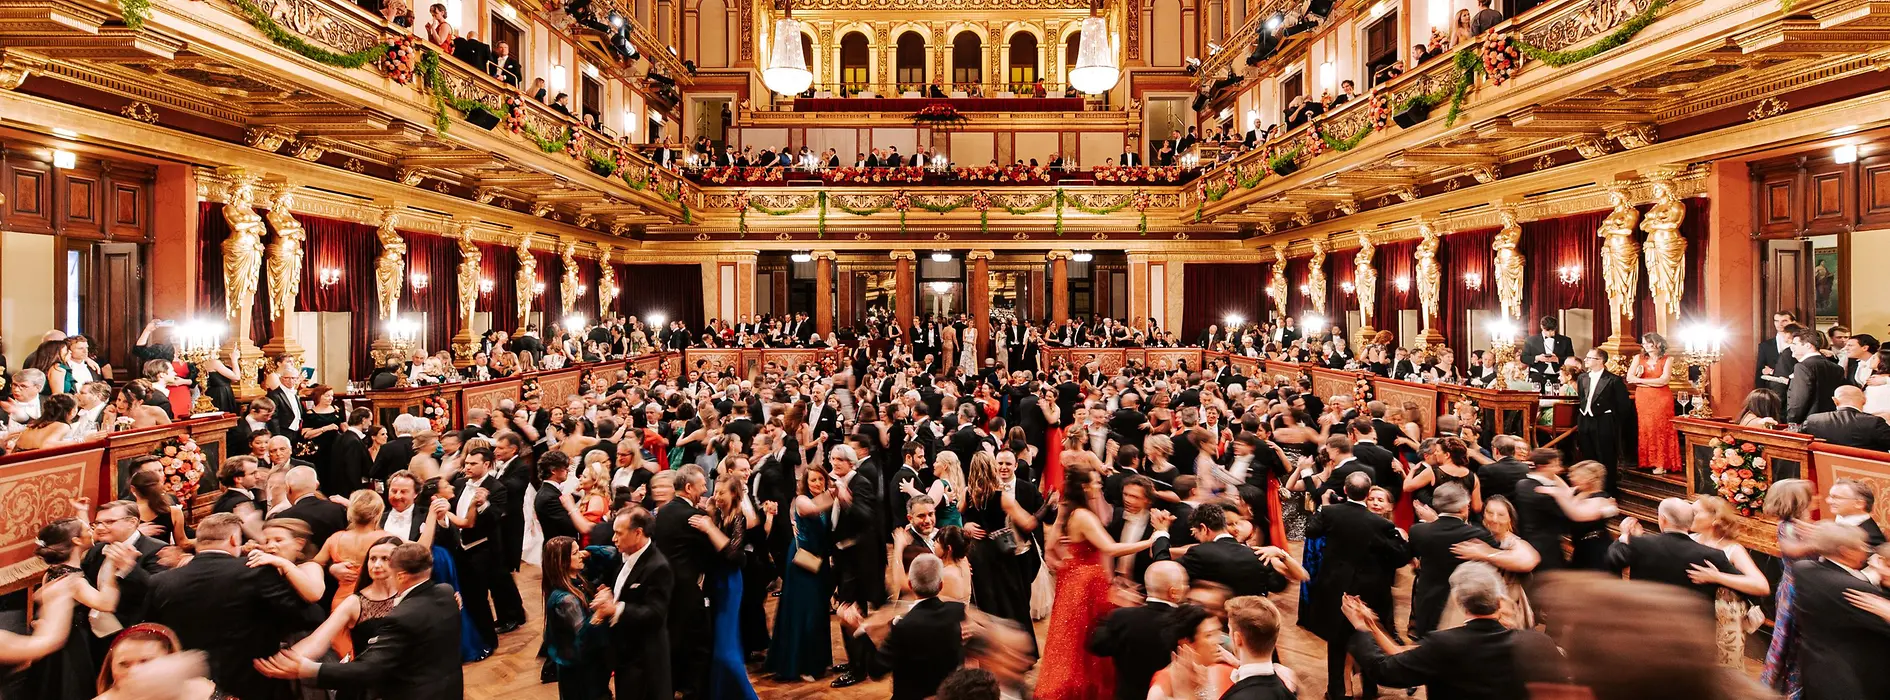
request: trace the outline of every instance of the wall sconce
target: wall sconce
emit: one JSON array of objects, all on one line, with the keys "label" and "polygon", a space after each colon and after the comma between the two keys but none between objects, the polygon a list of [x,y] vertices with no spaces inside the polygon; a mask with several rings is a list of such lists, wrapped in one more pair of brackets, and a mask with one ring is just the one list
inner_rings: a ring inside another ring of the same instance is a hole
[{"label": "wall sconce", "polygon": [[1093,253],[1086,251],[1079,251],[1072,253],[1071,258],[1072,262],[1087,263],[1093,260]]},{"label": "wall sconce", "polygon": [[934,281],[929,283],[933,293],[942,295],[950,292],[952,288],[952,283],[945,281]]},{"label": "wall sconce", "polygon": [[1298,284],[1298,290],[1302,296],[1310,298],[1312,294],[1310,286],[1306,284]]},{"label": "wall sconce", "polygon": [[621,292],[620,287],[616,285],[609,286],[610,296],[614,298],[619,297]]},{"label": "wall sconce", "polygon": [[62,150],[52,150],[52,159],[54,167],[60,169],[73,169],[76,165],[76,154],[70,151]]},{"label": "wall sconce", "polygon": [[545,293],[546,287],[545,283],[541,282],[535,282],[532,288],[533,296],[541,296]]},{"label": "wall sconce", "polygon": [[589,289],[587,285],[579,284],[576,288],[576,297],[584,297],[587,293]]},{"label": "wall sconce", "polygon": [[1483,287],[1483,277],[1480,273],[1474,272],[1468,272],[1463,275],[1463,281],[1466,289],[1473,291],[1480,291]]},{"label": "wall sconce", "polygon": [[1346,281],[1340,283],[1339,286],[1343,294],[1349,296],[1355,294],[1356,287],[1353,282]]},{"label": "wall sconce", "polygon": [[339,282],[342,276],[342,271],[337,268],[325,268],[320,268],[319,277],[319,284],[323,287],[330,287]]},{"label": "wall sconce", "polygon": [[1582,267],[1578,264],[1574,265],[1567,265],[1556,268],[1557,276],[1564,285],[1573,286],[1579,283],[1582,277]]},{"label": "wall sconce", "polygon": [[489,278],[481,278],[478,283],[478,287],[480,295],[486,295],[491,293],[495,287],[495,283]]},{"label": "wall sconce", "polygon": [[1230,328],[1237,327],[1244,325],[1245,321],[1244,317],[1238,314],[1229,314],[1224,319],[1224,325]]},{"label": "wall sconce", "polygon": [[1393,281],[1393,286],[1401,293],[1409,292],[1410,282],[1408,277],[1400,276]]},{"label": "wall sconce", "polygon": [[426,289],[429,285],[430,279],[426,273],[420,272],[415,272],[410,274],[410,282],[413,289],[417,291]]},{"label": "wall sconce", "polygon": [[567,79],[567,73],[565,67],[560,64],[554,64],[551,70],[551,86],[554,88],[564,88],[568,86]]}]

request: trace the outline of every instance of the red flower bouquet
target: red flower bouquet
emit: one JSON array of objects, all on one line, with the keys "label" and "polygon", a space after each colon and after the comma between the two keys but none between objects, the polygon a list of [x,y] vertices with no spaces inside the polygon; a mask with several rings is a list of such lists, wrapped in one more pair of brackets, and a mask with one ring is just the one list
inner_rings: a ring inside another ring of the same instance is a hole
[{"label": "red flower bouquet", "polygon": [[1762,513],[1763,505],[1770,481],[1767,469],[1769,462],[1763,455],[1762,448],[1754,442],[1740,440],[1728,433],[1710,441],[1709,447],[1713,456],[1710,468],[1717,495],[1729,502],[1739,514],[1745,517],[1757,517]]}]

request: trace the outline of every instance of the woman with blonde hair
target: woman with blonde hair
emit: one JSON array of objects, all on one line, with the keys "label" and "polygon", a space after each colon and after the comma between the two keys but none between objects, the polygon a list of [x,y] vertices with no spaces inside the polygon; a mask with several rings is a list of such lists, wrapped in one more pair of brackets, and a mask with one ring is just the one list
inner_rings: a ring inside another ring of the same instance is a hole
[{"label": "woman with blonde hair", "polygon": [[1763,619],[1762,613],[1742,596],[1765,597],[1771,593],[1770,584],[1747,551],[1737,540],[1738,522],[1731,504],[1715,495],[1698,499],[1691,528],[1695,541],[1723,551],[1738,573],[1727,573],[1710,566],[1696,564],[1690,567],[1689,578],[1695,583],[1721,586],[1715,593],[1715,636],[1719,664],[1734,669],[1743,669],[1746,634],[1756,630]]},{"label": "woman with blonde hair", "polygon": [[[1514,605],[1512,610],[1506,612],[1504,623],[1512,629],[1532,629],[1536,621],[1524,587],[1524,580],[1540,561],[1540,553],[1515,533],[1515,510],[1507,498],[1499,495],[1484,503],[1483,524],[1496,542],[1496,547],[1474,539],[1455,545],[1451,550],[1462,560],[1487,562],[1502,572],[1508,596]],[[1438,629],[1446,629],[1462,625],[1466,618],[1454,598],[1447,606]]]},{"label": "woman with blonde hair", "polygon": [[[959,459],[956,454],[948,450],[941,450],[935,460],[932,468],[934,481],[925,494],[936,503],[936,526],[940,528],[950,526],[961,527],[963,523],[961,508],[963,504],[966,483]],[[918,491],[909,484],[904,484],[907,495],[918,495]]]},{"label": "woman with blonde hair", "polygon": [[1818,556],[1802,530],[1809,530],[1811,525],[1806,518],[1816,499],[1816,489],[1812,482],[1802,479],[1788,479],[1774,482],[1767,491],[1763,512],[1778,522],[1776,534],[1780,552],[1782,575],[1775,594],[1776,611],[1771,642],[1766,655],[1761,682],[1790,698],[1798,697],[1802,690],[1798,659],[1800,630],[1793,612],[1795,596],[1795,563]]},{"label": "woman with blonde hair", "polygon": [[[347,510],[348,527],[330,537],[315,557],[315,562],[328,568],[337,581],[336,593],[330,610],[337,609],[355,593],[362,565],[374,543],[391,535],[380,526],[385,506],[379,495],[370,490],[362,489],[351,493]],[[437,517],[426,517],[422,526],[421,543],[430,546],[436,526]],[[352,651],[350,638],[344,634],[335,639],[335,649],[338,654],[345,656]],[[416,504],[412,507],[417,511],[424,507],[430,512],[431,508],[424,504]],[[390,482],[410,476],[397,473]],[[413,517],[423,517],[419,512]]]},{"label": "woman with blonde hair", "polygon": [[251,568],[271,566],[279,570],[284,578],[303,601],[314,602],[320,599],[327,590],[321,564],[311,559],[317,551],[311,527],[305,521],[295,518],[275,518],[263,522],[259,547],[248,552],[248,563]]}]

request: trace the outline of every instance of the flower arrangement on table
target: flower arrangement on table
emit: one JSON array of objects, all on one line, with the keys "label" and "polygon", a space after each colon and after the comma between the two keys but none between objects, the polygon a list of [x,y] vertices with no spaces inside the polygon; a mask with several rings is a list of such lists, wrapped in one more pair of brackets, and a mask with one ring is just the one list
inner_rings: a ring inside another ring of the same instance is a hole
[{"label": "flower arrangement on table", "polygon": [[1371,380],[1364,378],[1359,378],[1355,382],[1354,396],[1357,403],[1362,404],[1376,399]]},{"label": "flower arrangement on table", "polygon": [[1757,517],[1761,513],[1770,481],[1768,469],[1770,463],[1763,455],[1763,447],[1751,441],[1738,439],[1730,434],[1724,434],[1708,443],[1713,455],[1710,467],[1717,494],[1729,502],[1738,513],[1745,517]]},{"label": "flower arrangement on table", "polygon": [[1178,166],[1121,166],[1110,164],[1105,164],[1094,168],[1093,177],[1096,182],[1127,183],[1176,182],[1183,178],[1183,169]]},{"label": "flower arrangement on table", "polygon": [[435,395],[422,400],[420,410],[420,415],[429,421],[431,430],[441,433],[452,429],[450,412],[450,406],[444,397]]},{"label": "flower arrangement on table", "polygon": [[151,453],[158,458],[165,490],[187,508],[190,501],[197,493],[201,477],[206,468],[207,458],[199,446],[190,438],[180,436],[165,440]]},{"label": "flower arrangement on table", "polygon": [[418,35],[404,34],[384,38],[388,50],[378,62],[378,67],[387,77],[403,85],[410,84],[416,76],[423,50]]},{"label": "flower arrangement on table", "polygon": [[532,398],[542,396],[542,391],[537,379],[529,377],[522,380],[521,385],[520,394],[521,400],[528,400]]},{"label": "flower arrangement on table", "polygon": [[507,116],[505,124],[508,131],[515,135],[521,133],[526,125],[523,98],[522,94],[515,93],[506,98],[504,103]]},{"label": "flower arrangement on table", "polygon": [[909,119],[916,123],[934,125],[954,125],[964,122],[969,119],[949,104],[941,102],[929,105],[910,115]]},{"label": "flower arrangement on table", "polygon": [[900,166],[898,167],[877,167],[873,168],[847,167],[829,169],[822,172],[822,179],[829,184],[869,184],[893,182],[898,183],[912,183],[921,182],[926,178],[925,168],[913,166]]}]

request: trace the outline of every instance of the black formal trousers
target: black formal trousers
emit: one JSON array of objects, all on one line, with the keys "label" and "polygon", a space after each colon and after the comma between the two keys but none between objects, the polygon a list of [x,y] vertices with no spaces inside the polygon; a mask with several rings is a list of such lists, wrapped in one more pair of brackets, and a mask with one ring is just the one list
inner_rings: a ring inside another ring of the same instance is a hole
[{"label": "black formal trousers", "polygon": [[[494,591],[496,578],[511,582],[510,572],[505,571],[497,555],[497,543],[489,542],[472,549],[459,551],[456,556],[461,589],[461,605],[466,612],[473,628],[490,648],[496,648],[497,635],[493,603],[491,599],[500,596]],[[512,585],[512,596],[518,596],[516,586]]]},{"label": "black formal trousers", "polygon": [[[886,601],[877,597],[874,591],[884,588],[873,584],[873,579],[884,577],[885,565],[872,551],[878,544],[866,540],[844,549],[837,549],[834,555],[835,569],[838,579],[836,601],[856,604],[862,616],[869,615],[873,609],[884,605]],[[847,656],[847,672],[860,676],[877,676],[885,673],[876,646],[867,635],[847,634],[842,642]]]}]

